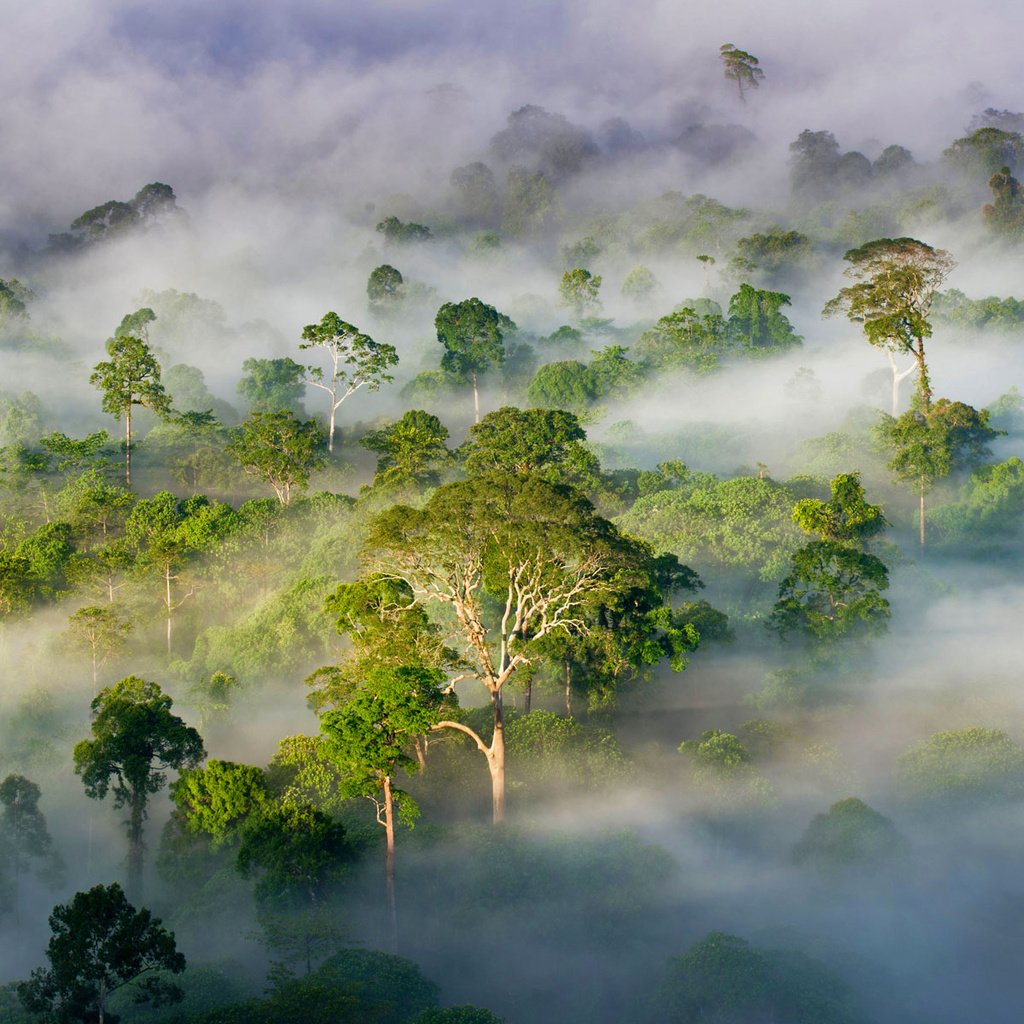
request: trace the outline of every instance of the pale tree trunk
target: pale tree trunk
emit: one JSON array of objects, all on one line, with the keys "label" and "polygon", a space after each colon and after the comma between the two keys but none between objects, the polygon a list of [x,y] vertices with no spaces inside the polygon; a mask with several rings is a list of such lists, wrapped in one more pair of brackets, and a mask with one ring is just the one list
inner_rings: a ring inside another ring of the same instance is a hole
[{"label": "pale tree trunk", "polygon": [[398,954],[398,930],[395,887],[395,840],[393,794],[391,776],[384,775],[383,780],[384,802],[384,820],[386,839],[385,870],[391,952]]},{"label": "pale tree trunk", "polygon": [[471,375],[473,390],[475,417],[475,423],[480,423],[480,411],[477,374],[474,370]]},{"label": "pale tree trunk", "polygon": [[494,731],[488,761],[492,784],[492,819],[494,824],[501,824],[505,817],[505,746],[503,704],[502,695],[499,689],[493,696],[494,704]]},{"label": "pale tree trunk", "polygon": [[892,372],[892,404],[891,413],[894,418],[898,416],[899,404],[899,393],[901,382],[918,369],[917,361],[906,369],[902,371],[897,371],[895,356],[890,350],[886,349],[886,354],[890,364]]},{"label": "pale tree trunk", "polygon": [[125,453],[125,469],[126,487],[130,489],[131,485],[131,405],[129,403],[126,414],[126,430]]},{"label": "pale tree trunk", "polygon": [[565,701],[565,711],[567,719],[573,717],[571,686],[572,681],[570,660],[566,658],[564,661]]},{"label": "pale tree trunk", "polygon": [[94,687],[97,685],[98,679],[98,674],[97,651],[96,643],[95,640],[92,644],[92,671]]},{"label": "pale tree trunk", "polygon": [[172,633],[172,613],[173,609],[172,605],[171,584],[172,578],[169,564],[165,569],[165,593],[166,615],[166,652],[169,657],[171,655]]}]

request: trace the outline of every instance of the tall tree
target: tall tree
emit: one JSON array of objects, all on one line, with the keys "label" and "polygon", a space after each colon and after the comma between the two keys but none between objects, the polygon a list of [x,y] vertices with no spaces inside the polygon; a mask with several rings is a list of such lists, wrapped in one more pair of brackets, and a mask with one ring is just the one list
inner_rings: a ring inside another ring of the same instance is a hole
[{"label": "tall tree", "polygon": [[435,319],[438,340],[446,349],[441,366],[447,372],[461,378],[468,377],[472,385],[474,399],[475,423],[480,421],[478,377],[493,365],[500,364],[504,358],[504,338],[516,329],[514,322],[491,306],[474,297],[457,303],[446,303],[439,310]]},{"label": "tall tree", "polygon": [[360,440],[360,444],[378,456],[374,485],[420,485],[435,486],[439,481],[441,471],[452,462],[452,454],[445,444],[450,434],[438,417],[423,410],[414,409],[406,411],[400,419],[378,430],[370,431]]},{"label": "tall tree", "polygon": [[599,291],[602,281],[601,276],[592,274],[588,269],[577,267],[563,273],[559,289],[562,304],[573,310],[577,317],[581,318],[588,314],[596,314],[600,307]]},{"label": "tall tree", "polygon": [[[932,326],[928,318],[934,296],[956,264],[949,253],[912,238],[878,239],[846,252],[844,258],[850,265],[845,272],[856,283],[843,289],[824,306],[823,315],[830,316],[843,312],[853,322],[860,324],[869,343],[885,352],[892,368],[892,416],[898,412],[898,391],[901,380],[916,370],[918,376],[917,389],[925,414],[929,410],[932,394],[926,361],[925,342],[932,334]],[[902,372],[897,369],[896,356],[906,353],[914,359],[912,366]]]},{"label": "tall tree", "polygon": [[48,920],[52,932],[46,954],[51,966],[34,970],[29,980],[18,985],[18,997],[29,1012],[47,1014],[47,1019],[85,1024],[117,1024],[119,1018],[108,1009],[110,997],[119,990],[131,985],[135,1003],[150,1002],[157,1006],[180,1001],[183,991],[164,977],[165,973],[180,974],[186,967],[185,957],[176,949],[175,939],[147,909],[135,910],[118,884],[107,885],[76,893],[71,902],[55,907]]},{"label": "tall tree", "polygon": [[747,52],[739,49],[729,42],[720,46],[720,58],[723,64],[725,77],[736,82],[741,102],[745,102],[745,92],[751,89],[757,89],[765,73],[759,68],[759,59]]},{"label": "tall tree", "polygon": [[310,324],[303,327],[300,349],[323,348],[332,362],[330,373],[327,377],[321,368],[308,368],[307,383],[324,391],[329,395],[328,452],[333,453],[336,413],[341,404],[364,386],[370,391],[378,391],[381,383],[393,380],[386,370],[399,362],[395,346],[377,342],[354,326],[342,320],[333,312],[327,312],[318,324]]},{"label": "tall tree", "polygon": [[109,360],[98,363],[90,377],[90,384],[103,391],[102,409],[110,415],[125,419],[125,486],[131,486],[132,408],[137,405],[149,408],[160,415],[170,412],[171,401],[160,382],[160,366],[143,337],[124,335],[109,339],[106,346]]},{"label": "tall tree", "polygon": [[112,609],[99,606],[88,606],[79,609],[69,617],[68,642],[74,648],[91,656],[93,683],[97,684],[99,667],[112,655],[122,648],[131,629],[131,623]]},{"label": "tall tree", "polygon": [[964,468],[978,463],[988,452],[987,443],[1000,433],[988,426],[988,412],[942,398],[937,400],[927,410],[913,409],[898,417],[884,416],[875,430],[876,438],[893,454],[888,466],[898,481],[912,484],[917,491],[919,502],[919,545],[923,550],[926,538],[925,517],[925,496],[937,482],[957,468]]},{"label": "tall tree", "polygon": [[581,495],[567,487],[549,484],[535,475],[493,473],[440,487],[421,510],[399,505],[378,516],[371,527],[365,555],[373,571],[405,582],[419,602],[440,604],[451,611],[467,668],[460,676],[477,680],[490,698],[493,732],[489,743],[465,723],[447,719],[437,723],[434,729],[455,729],[468,735],[486,759],[492,783],[493,821],[502,822],[505,814],[504,689],[516,672],[529,663],[536,650],[536,642],[556,632],[586,632],[583,606],[598,593],[618,586],[636,563],[636,551]]},{"label": "tall tree", "polygon": [[306,368],[289,357],[272,359],[250,358],[244,361],[242,369],[246,374],[238,381],[237,392],[249,403],[252,412],[274,413],[283,411],[293,413],[298,410],[305,390]]},{"label": "tall tree", "polygon": [[128,890],[137,897],[141,895],[143,882],[144,830],[149,798],[165,786],[167,769],[195,768],[205,755],[202,740],[197,731],[171,713],[172,701],[157,685],[130,675],[112,687],[104,688],[91,703],[93,717],[92,738],[80,741],[73,749],[75,773],[81,776],[86,793],[90,798],[103,799],[112,788],[115,808],[128,807]]}]

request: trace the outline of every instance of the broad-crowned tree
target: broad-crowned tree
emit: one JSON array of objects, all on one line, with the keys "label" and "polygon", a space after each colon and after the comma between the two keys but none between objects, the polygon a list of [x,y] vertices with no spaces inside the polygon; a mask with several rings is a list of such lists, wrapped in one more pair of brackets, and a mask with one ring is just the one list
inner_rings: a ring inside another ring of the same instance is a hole
[{"label": "broad-crowned tree", "polygon": [[[923,412],[927,413],[933,398],[926,360],[925,341],[933,335],[929,315],[934,296],[956,264],[949,253],[912,238],[879,238],[846,252],[844,259],[850,265],[844,273],[856,282],[843,289],[824,306],[823,315],[828,316],[844,313],[852,322],[860,324],[869,343],[885,352],[892,369],[892,416],[897,415],[900,380],[917,370],[917,389]],[[915,362],[902,372],[898,370],[896,356],[909,354]]]},{"label": "broad-crowned tree", "polygon": [[576,267],[563,273],[559,288],[562,304],[572,310],[578,318],[595,315],[600,308],[599,292],[602,281],[601,277],[593,274],[586,268]]},{"label": "broad-crowned tree", "polygon": [[753,353],[777,352],[801,345],[803,339],[796,334],[789,320],[780,310],[791,303],[790,297],[784,293],[757,289],[748,284],[742,284],[737,292],[730,299],[728,310],[729,315],[728,328],[730,333],[741,341],[742,345]]},{"label": "broad-crowned tree", "polygon": [[250,411],[254,413],[273,413],[284,412],[293,413],[298,411],[305,389],[307,368],[288,357],[272,359],[251,358],[244,361],[242,369],[246,373],[239,381],[237,388],[239,395],[249,403]]},{"label": "broad-crowned tree", "polygon": [[112,687],[104,688],[91,703],[93,719],[92,737],[78,742],[73,751],[75,773],[81,776],[86,793],[91,798],[102,799],[112,790],[115,808],[128,807],[128,889],[134,895],[141,894],[143,881],[144,829],[149,798],[165,786],[167,769],[195,768],[204,756],[203,742],[197,731],[171,712],[173,702],[157,685],[130,675]]},{"label": "broad-crowned tree", "polygon": [[103,412],[125,420],[125,486],[131,486],[132,408],[137,405],[148,408],[159,414],[170,412],[171,400],[161,384],[159,364],[143,338],[129,335],[118,335],[108,340],[106,350],[110,358],[95,365],[89,382],[103,392],[102,404]]},{"label": "broad-crowned tree", "polygon": [[318,324],[310,324],[303,327],[301,349],[322,348],[332,362],[328,374],[316,367],[308,367],[307,383],[326,392],[329,397],[328,452],[333,453],[336,410],[358,390],[364,387],[370,391],[378,391],[382,383],[393,380],[387,370],[398,363],[397,353],[393,345],[378,342],[351,324],[342,320],[333,312],[327,312]]},{"label": "broad-crowned tree", "polygon": [[725,78],[736,82],[741,101],[745,103],[745,93],[752,89],[757,89],[764,76],[764,72],[759,66],[759,59],[747,52],[739,49],[733,44],[727,43],[720,46],[720,58],[723,64]]},{"label": "broad-crowned tree", "polygon": [[134,1001],[158,1006],[179,1001],[184,993],[163,975],[183,972],[187,961],[177,949],[173,934],[165,930],[147,909],[135,910],[117,883],[108,886],[100,885],[76,894],[69,903],[55,907],[49,918],[51,934],[46,954],[51,966],[33,971],[29,980],[18,985],[18,996],[29,1012],[48,1014],[48,1019],[85,1024],[117,1024],[119,1018],[108,1009],[111,995],[130,985]]},{"label": "broad-crowned tree", "polygon": [[259,477],[270,486],[282,505],[290,505],[294,490],[306,487],[311,473],[325,466],[324,438],[317,424],[312,420],[303,422],[284,411],[273,412],[255,412],[234,431],[226,449],[246,473]]},{"label": "broad-crowned tree", "polygon": [[778,598],[766,625],[784,639],[794,634],[824,647],[848,639],[885,632],[890,614],[890,604],[882,595],[889,585],[887,568],[881,560],[843,543],[832,541],[815,541],[801,548],[792,555],[790,571],[780,584]]},{"label": "broad-crowned tree", "polygon": [[463,675],[477,680],[490,697],[494,729],[489,744],[464,723],[444,720],[434,727],[460,730],[469,736],[486,759],[492,783],[493,820],[503,821],[505,810],[505,759],[503,691],[517,669],[529,663],[534,643],[555,632],[583,632],[588,627],[581,611],[594,594],[618,586],[638,561],[635,547],[594,511],[588,501],[570,488],[549,483],[532,474],[493,473],[440,487],[421,510],[399,505],[378,516],[371,525],[364,556],[372,572],[404,581],[420,603],[442,605],[450,611],[467,666]]},{"label": "broad-crowned tree", "polygon": [[414,409],[406,411],[400,419],[378,430],[370,431],[360,439],[360,445],[378,455],[374,486],[436,486],[444,469],[452,463],[452,452],[445,446],[450,434],[438,417],[423,410]]},{"label": "broad-crowned tree", "polygon": [[474,297],[457,303],[446,303],[438,311],[435,321],[438,340],[446,350],[441,362],[442,369],[453,376],[470,380],[473,389],[475,421],[480,420],[478,378],[492,366],[501,364],[504,358],[504,338],[517,329],[514,322],[491,306]]},{"label": "broad-crowned tree", "polygon": [[806,533],[819,535],[822,540],[839,542],[861,547],[885,530],[888,524],[880,506],[867,503],[859,473],[838,474],[830,483],[831,497],[828,501],[810,498],[800,500],[793,508],[793,521]]}]

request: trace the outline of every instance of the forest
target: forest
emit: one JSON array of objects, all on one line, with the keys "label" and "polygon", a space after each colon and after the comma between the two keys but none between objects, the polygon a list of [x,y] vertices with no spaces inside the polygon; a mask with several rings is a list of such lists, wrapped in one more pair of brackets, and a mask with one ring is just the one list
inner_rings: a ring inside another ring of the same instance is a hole
[{"label": "forest", "polygon": [[[279,25],[269,2],[244,32],[226,10],[183,19],[123,3],[106,21],[95,4],[54,30],[53,54],[30,72],[38,15],[17,15],[25,49],[0,76],[12,82],[0,215],[0,1024],[584,1024],[1006,1024],[1020,1020],[1015,948],[1024,904],[1024,712],[1018,663],[1024,556],[1024,110],[1001,58],[929,70],[934,94],[914,105],[894,81],[892,107],[872,120],[882,83],[863,77],[861,108],[832,42],[819,53],[746,15],[700,24],[676,79],[653,25],[625,32],[602,85],[580,61],[613,36],[615,3],[586,24],[578,5],[525,12],[514,30],[487,4],[459,29],[455,10],[436,0],[437,23],[390,1],[344,29],[311,3]],[[565,48],[563,63],[518,45],[548,33]]]}]

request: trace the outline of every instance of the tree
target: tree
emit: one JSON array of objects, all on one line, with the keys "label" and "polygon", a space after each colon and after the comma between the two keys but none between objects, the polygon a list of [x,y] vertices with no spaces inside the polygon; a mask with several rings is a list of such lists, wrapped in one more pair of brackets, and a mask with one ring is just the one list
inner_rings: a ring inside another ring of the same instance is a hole
[{"label": "tree", "polygon": [[784,639],[795,633],[824,646],[855,637],[884,632],[890,613],[889,602],[880,595],[889,585],[887,568],[879,558],[834,541],[815,541],[801,548],[792,556],[790,572],[780,584],[778,597],[767,623],[768,627]]},{"label": "tree", "polygon": [[498,218],[500,203],[494,174],[488,166],[481,162],[474,162],[467,165],[455,168],[450,175],[450,183],[458,198],[459,213],[462,219],[472,225],[485,228],[494,226]]},{"label": "tree", "polygon": [[88,606],[79,609],[69,617],[68,641],[71,646],[91,655],[93,683],[97,683],[99,667],[112,655],[122,648],[131,629],[131,623],[112,609],[95,606]]},{"label": "tree", "polygon": [[1007,241],[1016,241],[1024,237],[1024,191],[1019,182],[1010,172],[1009,167],[1003,167],[990,178],[988,183],[993,195],[993,201],[983,207],[983,214],[987,223],[994,234]]},{"label": "tree", "polygon": [[975,464],[988,453],[987,443],[999,433],[988,426],[988,412],[942,398],[925,410],[913,409],[898,417],[883,416],[875,431],[875,437],[893,454],[888,466],[897,479],[915,485],[919,500],[919,544],[923,551],[925,544],[925,496],[938,480],[950,474],[954,469]]},{"label": "tree", "polygon": [[801,499],[793,508],[793,521],[806,533],[812,534],[817,533],[825,541],[845,543],[861,547],[884,530],[888,524],[880,506],[867,503],[859,473],[838,474],[830,483],[831,497],[828,501],[811,498]]},{"label": "tree", "polygon": [[112,788],[115,808],[128,807],[128,890],[134,894],[141,894],[143,881],[144,829],[149,798],[165,786],[167,769],[195,768],[204,756],[203,742],[197,731],[171,713],[172,701],[157,685],[133,675],[100,692],[91,703],[93,717],[92,738],[80,741],[73,749],[75,773],[81,776],[86,793],[90,798],[103,799]]},{"label": "tree", "polygon": [[905,788],[930,798],[962,800],[976,806],[979,801],[1002,797],[1017,798],[1024,790],[1024,748],[1004,731],[987,727],[976,726],[963,729],[938,732],[909,749],[898,758],[898,778]]},{"label": "tree", "polygon": [[[16,923],[20,923],[19,891],[21,878],[35,860],[37,876],[52,886],[60,882],[63,871],[62,861],[54,846],[44,817],[38,806],[40,791],[37,785],[22,775],[10,774],[0,784],[0,802],[3,806],[3,813],[0,817],[0,911],[13,908]],[[5,889],[10,886],[9,902]]]},{"label": "tree", "polygon": [[76,894],[69,903],[56,906],[48,919],[52,933],[46,954],[51,966],[34,970],[29,981],[18,984],[18,996],[29,1012],[50,1014],[59,1022],[117,1024],[119,1017],[108,1010],[109,999],[116,991],[131,985],[135,1002],[159,1006],[180,1001],[183,994],[180,988],[161,976],[163,971],[179,975],[186,967],[185,957],[177,950],[173,934],[165,930],[147,909],[135,910],[117,883],[108,886],[100,885]]},{"label": "tree", "polygon": [[341,767],[343,779],[342,794],[368,798],[373,803],[377,822],[385,829],[385,883],[392,952],[398,952],[398,931],[395,892],[395,839],[396,803],[399,817],[410,825],[418,814],[418,807],[411,797],[395,786],[398,771],[409,773],[417,771],[418,763],[409,753],[414,743],[432,730],[441,719],[441,711],[446,699],[442,689],[446,682],[445,672],[413,665],[394,668],[382,668],[370,673],[361,687],[339,706],[321,716],[321,729],[327,740],[327,752]]},{"label": "tree", "polygon": [[818,1024],[860,1024],[864,1019],[848,986],[819,961],[793,950],[757,948],[739,937],[712,931],[680,957],[670,959],[657,1001],[660,1017],[667,1024],[696,1024],[713,1021],[717,1024],[747,1024],[764,1021],[811,1022]]},{"label": "tree", "polygon": [[752,353],[775,352],[798,346],[802,343],[802,338],[796,334],[788,319],[780,310],[791,303],[790,297],[784,293],[757,289],[748,284],[742,284],[737,292],[730,298],[728,310],[729,316],[728,329]]},{"label": "tree", "polygon": [[817,201],[827,197],[834,189],[839,160],[839,145],[832,132],[826,131],[813,131],[805,128],[789,147],[791,155],[790,170],[792,192],[797,196]]},{"label": "tree", "polygon": [[491,778],[493,821],[502,822],[505,811],[505,755],[503,690],[516,671],[531,660],[532,645],[555,632],[586,632],[583,607],[596,594],[619,585],[636,557],[635,549],[574,490],[547,483],[535,475],[493,473],[440,487],[421,510],[399,505],[375,518],[367,540],[366,557],[371,569],[385,577],[403,580],[418,600],[450,609],[468,667],[461,677],[476,679],[490,697],[493,732],[489,743],[467,725],[450,719],[436,723],[435,729],[454,729],[467,734],[486,759]]},{"label": "tree", "polygon": [[282,505],[290,505],[294,488],[306,488],[311,473],[322,468],[326,463],[322,433],[314,421],[301,422],[286,411],[271,412],[255,412],[239,427],[234,430],[226,449],[246,473],[256,476],[269,484]]},{"label": "tree", "polygon": [[372,270],[368,278],[367,287],[367,294],[371,310],[379,314],[390,312],[402,300],[404,279],[399,270],[388,264],[382,264]]},{"label": "tree", "polygon": [[388,243],[402,245],[430,240],[433,236],[429,228],[423,225],[412,222],[405,223],[395,216],[388,216],[376,225],[376,231],[382,234]]},{"label": "tree", "polygon": [[491,306],[474,297],[458,303],[446,303],[439,310],[435,319],[438,340],[446,349],[441,365],[446,372],[461,378],[469,377],[473,388],[475,421],[480,421],[478,385],[478,376],[495,364],[500,364],[504,358],[504,338],[516,329],[514,322]]},{"label": "tree", "polygon": [[729,42],[720,46],[720,55],[724,68],[725,78],[736,82],[741,102],[745,102],[745,91],[758,88],[761,81],[764,77],[764,72],[759,67],[759,60],[750,53],[740,50]]},{"label": "tree", "polygon": [[809,866],[827,874],[850,869],[877,870],[905,857],[909,850],[909,845],[890,819],[874,810],[858,798],[850,797],[833,804],[826,813],[816,814],[793,850],[794,863]]},{"label": "tree", "polygon": [[174,593],[183,565],[197,552],[208,549],[242,526],[240,518],[229,505],[212,501],[203,496],[195,496],[179,501],[170,491],[162,491],[150,498],[137,502],[126,522],[126,541],[137,553],[136,568],[155,571],[162,583],[162,597],[166,615],[166,649],[170,656],[173,612],[196,592],[194,587],[180,599],[175,599]]},{"label": "tree", "polygon": [[633,350],[637,358],[656,368],[664,369],[681,367],[700,374],[713,372],[719,367],[723,356],[729,351],[731,345],[726,322],[717,303],[701,302],[686,305],[659,319],[653,327],[643,333]]},{"label": "tree", "polygon": [[688,740],[681,743],[677,749],[691,759],[693,781],[710,795],[717,802],[752,804],[761,804],[773,800],[775,793],[774,786],[753,766],[750,752],[734,735],[716,729],[703,732],[699,740]]},{"label": "tree", "polygon": [[246,375],[241,378],[237,386],[238,393],[249,403],[252,412],[269,413],[297,411],[304,393],[306,378],[306,368],[288,357],[273,359],[263,359],[251,358],[244,361],[242,368]]},{"label": "tree", "polygon": [[638,303],[645,301],[658,289],[658,282],[654,275],[646,266],[637,265],[629,271],[623,281],[621,288],[621,295]]},{"label": "tree", "polygon": [[360,441],[361,445],[379,456],[373,485],[437,485],[441,471],[451,462],[452,454],[445,444],[450,434],[438,417],[422,410],[407,410],[401,419],[381,429],[368,432]]},{"label": "tree", "polygon": [[598,388],[592,371],[587,365],[577,360],[560,360],[543,365],[537,371],[527,389],[527,399],[535,405],[556,410],[565,409],[581,415],[598,397]]},{"label": "tree", "polygon": [[125,486],[131,486],[131,452],[132,448],[131,417],[133,406],[138,405],[148,408],[159,414],[167,414],[170,410],[170,399],[165,392],[160,380],[160,366],[143,338],[125,335],[108,339],[106,349],[110,359],[96,364],[89,383],[103,391],[102,407],[104,412],[116,417],[123,417],[125,421]]},{"label": "tree", "polygon": [[[928,317],[934,296],[956,264],[950,254],[912,238],[878,239],[846,252],[844,258],[850,265],[844,273],[857,282],[843,289],[824,306],[823,316],[831,316],[843,312],[853,322],[860,323],[869,343],[885,352],[892,368],[892,416],[898,411],[898,390],[901,380],[916,369],[918,377],[917,388],[923,412],[927,413],[932,396],[925,355],[925,340],[933,334]],[[913,357],[914,365],[901,372],[897,369],[896,356],[904,353]]]},{"label": "tree", "polygon": [[590,271],[580,266],[570,270],[565,271],[562,277],[559,290],[563,305],[573,310],[578,318],[594,314],[601,308],[598,294],[603,279],[599,276],[592,275]]},{"label": "tree", "polygon": [[27,322],[28,318],[27,306],[35,298],[35,294],[26,286],[14,278],[8,280],[0,279],[0,330],[5,330],[17,324]]},{"label": "tree", "polygon": [[326,392],[329,396],[328,452],[333,453],[336,410],[354,393],[365,386],[370,391],[378,391],[382,382],[389,382],[393,379],[387,372],[388,368],[397,364],[398,356],[394,346],[377,342],[354,326],[341,320],[335,312],[328,312],[318,324],[305,325],[302,332],[304,342],[299,349],[322,348],[327,352],[332,364],[330,376],[327,380],[321,368],[309,368],[307,383]]},{"label": "tree", "polygon": [[556,409],[523,409],[507,406],[487,414],[470,429],[466,444],[461,448],[467,472],[474,475],[497,470],[516,473],[537,473],[552,482],[592,483],[600,472],[599,460],[585,447],[586,435],[574,413]]},{"label": "tree", "polygon": [[1007,167],[1011,173],[1018,170],[1024,161],[1024,134],[1018,131],[1008,131],[989,125],[977,129],[966,136],[955,140],[943,153],[944,159],[963,173],[972,177],[982,174],[996,174],[1001,167]]}]

